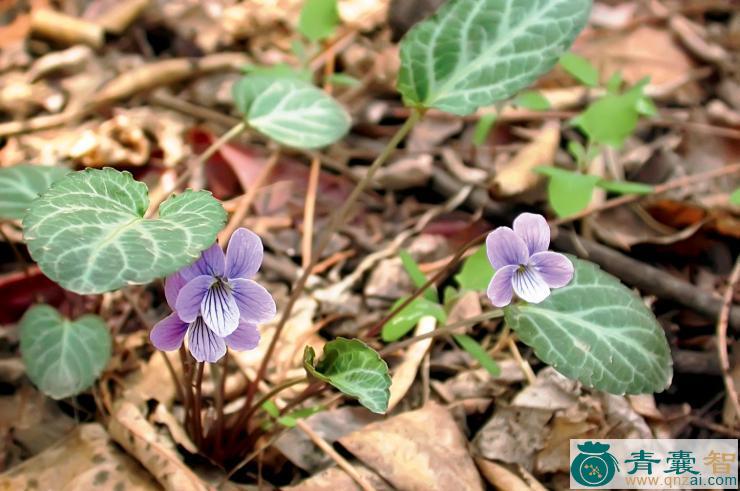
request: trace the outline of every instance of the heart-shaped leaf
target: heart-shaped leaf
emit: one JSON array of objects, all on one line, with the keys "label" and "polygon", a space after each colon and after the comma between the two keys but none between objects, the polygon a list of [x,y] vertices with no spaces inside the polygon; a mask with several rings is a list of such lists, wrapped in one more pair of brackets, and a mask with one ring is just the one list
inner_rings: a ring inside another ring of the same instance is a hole
[{"label": "heart-shaped leaf", "polygon": [[350,128],[350,117],[339,103],[323,91],[308,82],[295,77],[286,77],[256,74],[244,77],[234,85],[233,94],[236,106],[243,114],[250,127],[284,145],[296,148],[318,148],[326,146],[342,138]]},{"label": "heart-shaped leaf", "polygon": [[537,357],[551,365],[566,376],[580,381],[590,387],[616,394],[636,394],[660,392],[670,384],[672,377],[672,363],[670,350],[663,331],[652,312],[646,307],[639,296],[593,263],[569,256],[575,267],[574,279],[567,286],[553,290],[550,296],[540,304],[515,304],[505,308],[506,321],[524,343],[532,347]]},{"label": "heart-shaped leaf", "polygon": [[73,321],[65,319],[50,305],[36,305],[27,311],[20,323],[20,347],[27,374],[33,383],[43,392],[54,399],[60,399],[75,395],[91,386],[107,364],[111,354],[111,338],[106,325],[102,318],[96,315],[85,315]]},{"label": "heart-shaped leaf", "polygon": [[217,232],[224,226],[226,214],[219,202],[206,191],[186,191],[165,201],[159,208],[159,218],[144,219],[148,204],[147,188],[145,184],[134,180],[130,173],[106,168],[102,169],[89,169],[71,174],[54,184],[43,196],[32,203],[23,221],[25,239],[31,254],[45,275],[69,290],[82,294],[100,293],[117,289],[130,284],[142,284],[173,273],[196,260],[204,249],[214,243]]},{"label": "heart-shaped leaf", "polygon": [[377,413],[385,413],[389,403],[391,379],[389,374],[387,365],[377,352],[360,340],[339,337],[325,345],[321,358],[315,364],[315,352],[312,347],[306,346],[304,353],[304,366],[308,374],[333,386],[345,394],[358,399],[361,404],[371,411]]},{"label": "heart-shaped leaf", "polygon": [[10,167],[0,168],[0,219],[21,219],[26,212],[31,202],[44,192],[56,181],[68,174],[70,170],[66,168],[36,165],[21,164]]},{"label": "heart-shaped leaf", "polygon": [[402,40],[400,53],[401,63],[398,86],[406,104],[413,107],[434,108],[460,115],[470,114],[479,108],[508,98],[529,85],[538,77],[551,69],[585,25],[590,11],[591,0],[449,0],[434,16],[414,27]]}]

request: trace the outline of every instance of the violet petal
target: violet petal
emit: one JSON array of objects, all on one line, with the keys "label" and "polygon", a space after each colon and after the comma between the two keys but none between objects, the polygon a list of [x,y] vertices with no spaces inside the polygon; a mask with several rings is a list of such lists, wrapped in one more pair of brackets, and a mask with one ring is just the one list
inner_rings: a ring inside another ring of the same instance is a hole
[{"label": "violet petal", "polygon": [[559,253],[548,251],[539,252],[531,256],[530,260],[530,264],[539,274],[544,280],[550,288],[556,288],[563,287],[571,281],[574,273],[574,267],[571,261],[564,255]]},{"label": "violet petal", "polygon": [[492,232],[487,236],[486,243],[487,254],[490,262],[496,270],[508,265],[522,265],[527,264],[529,256],[527,248],[524,242],[511,228],[505,227],[499,227]]},{"label": "violet petal", "polygon": [[153,345],[158,349],[164,351],[171,351],[176,350],[180,347],[182,343],[188,328],[188,323],[182,321],[175,312],[168,316],[158,322],[152,329],[150,333],[150,339]]},{"label": "violet petal", "polygon": [[550,242],[550,228],[545,219],[542,215],[530,213],[522,213],[513,221],[513,229],[516,234],[523,239],[530,255],[547,250]]},{"label": "violet petal", "polygon": [[183,276],[179,272],[173,274],[166,278],[165,283],[165,297],[167,302],[171,309],[176,310],[176,301],[179,293],[182,288],[187,282]]},{"label": "violet petal", "polygon": [[207,326],[219,336],[224,337],[232,333],[238,327],[240,318],[240,311],[234,296],[227,286],[227,285],[220,281],[216,281],[208,290],[202,300],[200,307],[201,314]]},{"label": "violet petal", "polygon": [[245,228],[239,228],[234,233],[230,239],[226,255],[226,278],[250,278],[256,274],[262,264],[263,256],[263,245],[261,239],[253,232]]},{"label": "violet petal", "polygon": [[188,281],[198,276],[207,275],[218,277],[224,275],[225,269],[225,257],[223,252],[218,244],[215,243],[207,249],[203,251],[200,257],[196,262],[180,271],[180,274]]},{"label": "violet petal", "polygon": [[211,275],[201,275],[192,279],[182,287],[177,297],[175,309],[182,320],[186,322],[193,322],[201,313],[201,305],[206,294],[216,280]]},{"label": "violet petal", "polygon": [[226,352],[226,345],[224,339],[215,334],[212,330],[207,327],[203,319],[200,317],[190,325],[188,337],[188,346],[191,353],[198,362],[207,362],[214,363],[223,357]]},{"label": "violet petal", "polygon": [[245,279],[232,279],[229,283],[232,289],[232,293],[237,303],[242,319],[259,324],[272,320],[276,314],[276,305],[274,300],[268,291],[263,287],[254,281]]},{"label": "violet petal", "polygon": [[510,303],[512,299],[513,293],[512,278],[519,266],[512,265],[508,265],[497,270],[489,284],[487,291],[487,295],[493,305],[500,308],[504,307]]},{"label": "violet petal", "polygon": [[550,289],[545,281],[534,268],[530,267],[517,269],[512,278],[513,289],[519,298],[531,303],[539,303],[546,299],[550,293]]},{"label": "violet petal", "polygon": [[241,351],[250,350],[256,348],[260,340],[260,335],[256,324],[242,321],[234,332],[228,336],[224,338],[227,346],[237,351]]}]

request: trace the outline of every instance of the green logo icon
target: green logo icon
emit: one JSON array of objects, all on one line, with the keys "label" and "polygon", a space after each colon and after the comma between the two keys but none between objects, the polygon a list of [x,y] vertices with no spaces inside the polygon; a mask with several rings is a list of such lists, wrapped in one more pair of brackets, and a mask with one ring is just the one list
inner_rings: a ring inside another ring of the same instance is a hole
[{"label": "green logo icon", "polygon": [[571,465],[570,471],[574,480],[581,485],[589,487],[596,487],[606,485],[614,478],[615,474],[619,469],[618,463],[615,457],[606,451],[610,448],[610,445],[597,442],[587,442],[576,446],[581,452],[576,456]]}]

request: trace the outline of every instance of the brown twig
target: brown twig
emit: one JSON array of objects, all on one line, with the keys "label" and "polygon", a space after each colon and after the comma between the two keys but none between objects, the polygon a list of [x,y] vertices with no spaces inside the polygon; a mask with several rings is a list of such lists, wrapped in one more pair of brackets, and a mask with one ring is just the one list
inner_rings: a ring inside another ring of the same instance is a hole
[{"label": "brown twig", "polygon": [[716,329],[717,345],[717,351],[727,396],[731,403],[735,413],[734,420],[736,424],[740,421],[740,402],[738,395],[732,376],[728,353],[727,332],[730,310],[733,300],[736,286],[740,280],[740,255],[736,260],[735,265],[730,276],[724,295]]},{"label": "brown twig", "polygon": [[245,219],[250,208],[259,190],[262,186],[275,167],[280,157],[280,151],[276,150],[270,157],[267,162],[260,171],[258,175],[244,195],[240,197],[237,207],[231,217],[225,228],[219,234],[219,242],[225,245],[233,233]]},{"label": "brown twig", "polygon": [[305,270],[308,266],[312,256],[312,247],[314,227],[315,209],[319,176],[321,167],[321,162],[318,156],[311,159],[311,164],[304,208],[304,222],[302,239],[301,243],[302,257],[302,266]]}]

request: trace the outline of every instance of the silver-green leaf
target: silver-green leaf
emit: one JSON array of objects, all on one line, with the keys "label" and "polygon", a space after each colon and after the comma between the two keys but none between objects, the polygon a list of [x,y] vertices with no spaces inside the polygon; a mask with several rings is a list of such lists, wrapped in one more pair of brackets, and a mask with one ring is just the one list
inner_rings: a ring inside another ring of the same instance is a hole
[{"label": "silver-green leaf", "polygon": [[324,147],[342,138],[350,129],[350,117],[342,106],[334,99],[322,90],[308,82],[296,77],[292,77],[256,74],[246,76],[234,85],[233,93],[235,104],[251,128],[280,143],[289,147],[309,149]]},{"label": "silver-green leaf", "polygon": [[361,404],[371,411],[377,413],[385,413],[388,407],[391,381],[387,365],[377,352],[360,340],[339,337],[325,345],[321,358],[315,363],[315,352],[312,347],[306,346],[304,353],[304,367],[310,375],[333,386],[345,394],[358,399]]},{"label": "silver-green leaf", "polygon": [[522,341],[533,348],[537,357],[566,376],[580,381],[588,386],[614,394],[638,394],[660,392],[670,385],[672,377],[672,360],[665,334],[652,313],[644,304],[639,296],[593,263],[569,256],[575,267],[574,279],[567,286],[553,290],[550,296],[540,304],[511,305],[505,309],[506,322],[514,330]]},{"label": "silver-green leaf", "polygon": [[0,169],[0,219],[21,219],[26,212],[31,202],[44,192],[56,181],[68,174],[71,170],[61,167],[22,164]]},{"label": "silver-green leaf", "polygon": [[470,114],[479,108],[508,98],[529,85],[555,65],[562,53],[569,49],[575,38],[585,25],[590,12],[591,0],[449,0],[434,16],[414,27],[401,42],[401,67],[397,87],[409,107],[434,108],[460,115]]},{"label": "silver-green leaf", "polygon": [[24,236],[32,257],[47,276],[69,290],[82,294],[100,293],[117,289],[130,284],[142,284],[173,273],[196,260],[204,249],[214,243],[216,235],[225,223],[226,214],[220,203],[207,191],[188,191],[170,198],[159,207],[159,217],[150,219],[144,217],[149,203],[146,185],[133,179],[130,173],[106,168],[87,170],[71,174],[57,182],[41,197],[33,202],[23,220]]},{"label": "silver-green leaf", "polygon": [[85,315],[73,321],[64,318],[50,305],[36,305],[27,311],[20,323],[20,347],[27,374],[33,383],[43,392],[54,399],[60,399],[78,394],[91,386],[106,366],[111,354],[111,338],[106,325],[102,318],[96,315]]}]

